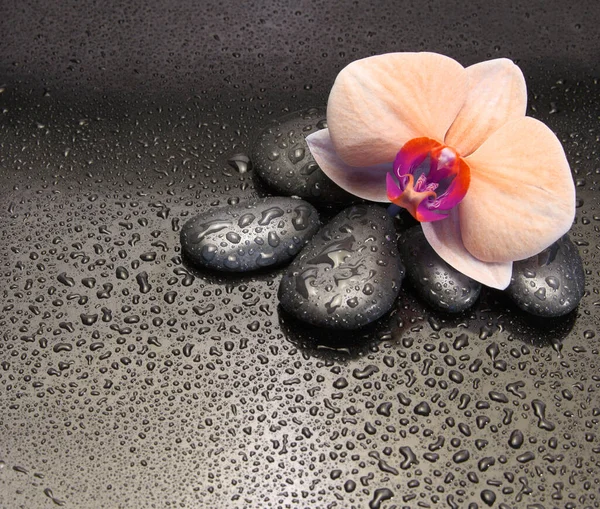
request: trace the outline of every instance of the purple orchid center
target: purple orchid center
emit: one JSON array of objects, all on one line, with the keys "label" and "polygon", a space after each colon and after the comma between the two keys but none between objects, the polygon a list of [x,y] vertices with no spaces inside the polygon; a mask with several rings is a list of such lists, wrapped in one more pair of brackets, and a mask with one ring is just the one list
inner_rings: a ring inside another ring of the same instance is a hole
[{"label": "purple orchid center", "polygon": [[470,171],[469,167],[462,157],[451,147],[442,144],[430,138],[423,137],[413,139],[406,143],[398,153],[395,159],[393,169],[395,174],[388,173],[386,182],[388,199],[395,205],[405,208],[420,222],[431,222],[446,218],[450,212],[465,196],[469,187],[470,179]]}]

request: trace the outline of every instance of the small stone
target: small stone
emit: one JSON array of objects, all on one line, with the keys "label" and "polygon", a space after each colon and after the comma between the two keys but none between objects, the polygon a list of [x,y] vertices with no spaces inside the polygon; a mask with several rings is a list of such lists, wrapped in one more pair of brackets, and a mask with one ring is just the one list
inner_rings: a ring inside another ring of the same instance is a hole
[{"label": "small stone", "polygon": [[541,253],[528,259],[514,262],[511,282],[506,291],[513,301],[523,310],[534,315],[545,317],[556,317],[564,315],[575,309],[584,295],[585,278],[582,260],[576,247],[570,240],[567,234]]},{"label": "small stone", "polygon": [[274,121],[259,134],[252,147],[251,160],[259,176],[277,193],[287,196],[297,196],[315,203],[328,204],[349,204],[358,200],[339,187],[324,174],[313,158],[305,140],[307,135],[327,127],[324,109],[311,108],[286,115]]},{"label": "small stone", "polygon": [[254,202],[218,208],[199,215],[186,222],[181,231],[180,236],[183,254],[192,264],[214,270],[230,272],[245,272],[278,265],[290,261],[316,232],[320,225],[317,211],[313,206],[302,200],[283,197],[271,197]]},{"label": "small stone", "polygon": [[427,241],[421,227],[416,226],[404,232],[400,240],[399,248],[402,261],[406,267],[407,277],[415,289],[420,298],[432,307],[438,310],[453,313],[460,313],[470,308],[476,301],[481,291],[481,284],[461,273],[445,262],[433,249]]},{"label": "small stone", "polygon": [[396,248],[396,237],[393,221],[382,207],[371,205],[358,205],[346,209],[332,219],[302,251],[285,272],[279,290],[279,296],[282,307],[291,314],[302,320],[317,326],[341,329],[355,329],[371,323],[389,311],[398,295],[404,275],[404,270]]}]

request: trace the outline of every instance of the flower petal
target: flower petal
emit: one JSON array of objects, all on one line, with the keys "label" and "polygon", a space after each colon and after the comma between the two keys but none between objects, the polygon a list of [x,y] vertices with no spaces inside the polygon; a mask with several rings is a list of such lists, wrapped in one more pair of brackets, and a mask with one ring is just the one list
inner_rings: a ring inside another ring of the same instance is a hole
[{"label": "flower petal", "polygon": [[527,93],[525,80],[521,71],[512,61],[502,58],[479,63],[471,66],[466,69],[469,79],[469,91],[464,105],[445,137],[445,143],[453,147],[464,157],[475,151],[487,138],[508,121],[525,116],[527,101]]},{"label": "flower petal", "polygon": [[457,208],[454,208],[446,219],[434,222],[422,223],[422,228],[428,242],[440,257],[450,265],[467,276],[489,287],[500,289],[505,289],[510,283],[512,272],[512,262],[500,263],[492,263],[484,262],[472,256],[463,244],[461,237],[461,228]]},{"label": "flower petal", "polygon": [[343,162],[336,153],[332,144],[328,129],[323,129],[306,137],[307,144],[315,160],[324,173],[340,187],[354,195],[367,200],[382,202],[388,202],[386,187],[386,174],[392,171],[392,163],[383,164],[359,168],[350,166]]},{"label": "flower petal", "polygon": [[342,160],[350,165],[359,167],[392,161],[399,150],[409,139],[426,136],[441,141],[465,102],[468,89],[468,78],[465,70],[459,63],[448,57],[433,53],[392,53],[359,60],[351,63],[340,72],[330,93],[327,111],[327,121],[336,151]]},{"label": "flower petal", "polygon": [[499,129],[470,156],[466,158],[471,170],[471,181],[469,191],[458,207],[459,211],[462,237],[465,246],[472,255],[484,261],[505,262],[525,259],[538,253],[553,243],[570,229],[575,215],[575,189],[568,162],[560,142],[549,128],[541,122],[529,117],[524,117],[506,124]]}]

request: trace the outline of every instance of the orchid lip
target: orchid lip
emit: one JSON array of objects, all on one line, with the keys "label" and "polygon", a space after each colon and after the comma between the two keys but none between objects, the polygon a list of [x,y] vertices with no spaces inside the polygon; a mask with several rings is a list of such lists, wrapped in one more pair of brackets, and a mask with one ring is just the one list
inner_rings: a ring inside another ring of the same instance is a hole
[{"label": "orchid lip", "polygon": [[394,204],[407,209],[418,221],[423,222],[437,221],[446,218],[451,210],[465,197],[470,181],[470,173],[469,166],[453,148],[442,144],[432,139],[423,137],[412,139],[403,146],[396,156],[393,167],[394,175],[388,173],[386,180],[388,199]]}]

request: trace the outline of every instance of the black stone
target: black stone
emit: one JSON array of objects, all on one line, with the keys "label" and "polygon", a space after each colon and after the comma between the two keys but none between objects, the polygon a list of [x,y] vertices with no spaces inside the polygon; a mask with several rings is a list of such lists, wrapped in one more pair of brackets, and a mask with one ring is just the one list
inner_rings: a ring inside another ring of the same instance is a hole
[{"label": "black stone", "polygon": [[543,317],[556,317],[564,315],[575,309],[584,295],[585,279],[583,265],[578,250],[566,234],[550,247],[538,254],[528,259],[514,262],[511,282],[506,291],[511,298],[520,308],[529,313]]},{"label": "black stone", "polygon": [[416,226],[404,232],[400,240],[399,246],[401,258],[406,268],[408,279],[421,299],[435,309],[452,313],[462,312],[470,308],[476,301],[481,291],[481,284],[456,270],[444,261],[433,249],[427,241],[420,225]]},{"label": "black stone", "polygon": [[273,122],[260,132],[252,147],[251,158],[254,168],[263,181],[279,194],[287,196],[297,196],[315,203],[328,204],[349,204],[358,200],[339,187],[324,174],[313,158],[304,138],[312,133],[327,127],[324,109],[311,108],[289,114]]},{"label": "black stone", "polygon": [[332,219],[313,239],[286,270],[280,285],[279,296],[282,307],[291,314],[302,320],[317,326],[344,329],[354,329],[364,326],[385,314],[392,306],[399,292],[405,272],[396,249],[396,236],[393,222],[384,209],[373,205],[358,205],[346,209]]},{"label": "black stone", "polygon": [[283,197],[272,197],[249,203],[219,208],[199,215],[186,222],[181,231],[180,238],[184,257],[195,265],[215,270],[231,272],[245,272],[282,264],[292,259],[316,232],[320,226],[318,214],[313,206],[302,200]]}]

